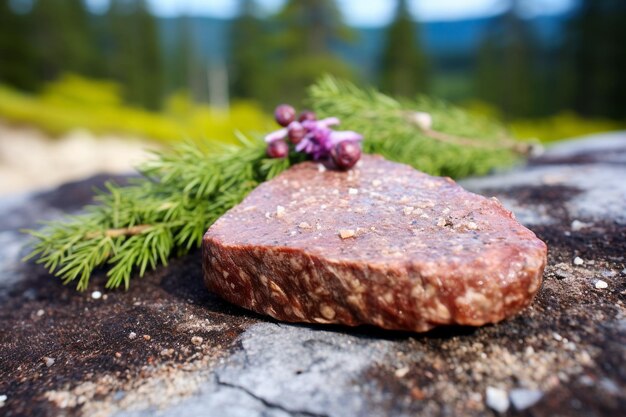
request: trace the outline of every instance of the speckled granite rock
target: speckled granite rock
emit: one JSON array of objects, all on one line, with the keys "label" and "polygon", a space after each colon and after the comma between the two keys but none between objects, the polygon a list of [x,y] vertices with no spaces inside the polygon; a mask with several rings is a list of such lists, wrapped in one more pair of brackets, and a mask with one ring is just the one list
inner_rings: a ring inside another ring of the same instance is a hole
[{"label": "speckled granite rock", "polygon": [[[486,391],[502,390],[509,399],[508,413],[537,416],[613,416],[626,414],[626,233],[626,133],[616,133],[557,145],[543,157],[513,171],[461,182],[468,189],[488,196],[494,195],[550,247],[544,282],[530,308],[497,325],[478,328],[449,327],[418,335],[366,328],[328,327],[280,324],[221,301],[204,289],[198,251],[134,282],[129,291],[105,292],[104,277],[98,274],[88,292],[80,294],[51,278],[38,265],[19,263],[26,240],[17,229],[35,226],[35,221],[77,209],[88,200],[93,186],[101,180],[76,183],[52,192],[0,199],[0,416],[246,416],[415,416],[494,416],[486,401]],[[532,392],[537,402],[521,401],[519,392]],[[91,298],[94,290],[102,291],[107,297]]]},{"label": "speckled granite rock", "polygon": [[322,165],[310,161],[299,164],[256,188],[246,199],[215,222],[203,237],[203,261],[207,287],[234,304],[284,321],[352,325],[369,324],[389,329],[423,332],[439,325],[460,324],[477,326],[500,321],[515,314],[530,303],[541,284],[547,254],[546,245],[529,230],[518,223],[499,201],[468,192],[448,178],[430,176],[405,165],[388,161],[378,156],[364,155],[357,166],[347,172],[324,169]]}]

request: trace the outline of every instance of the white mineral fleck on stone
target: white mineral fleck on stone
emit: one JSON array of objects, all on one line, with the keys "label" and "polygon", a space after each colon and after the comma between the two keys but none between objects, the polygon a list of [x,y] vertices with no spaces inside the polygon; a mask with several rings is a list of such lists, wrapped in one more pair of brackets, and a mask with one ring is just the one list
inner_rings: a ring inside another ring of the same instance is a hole
[{"label": "white mineral fleck on stone", "polygon": [[309,223],[305,222],[301,222],[298,226],[299,228],[304,229],[310,229],[312,227]]},{"label": "white mineral fleck on stone", "polygon": [[467,228],[471,230],[476,230],[478,227],[478,225],[474,222],[471,221],[467,223]]},{"label": "white mineral fleck on stone", "polygon": [[377,180],[373,180],[372,183],[373,186],[376,187],[380,186],[383,183],[380,180],[376,179]]},{"label": "white mineral fleck on stone", "polygon": [[355,231],[352,229],[340,229],[339,232],[339,234],[342,239],[346,239],[354,236],[355,235]]},{"label": "white mineral fleck on stone", "polygon": [[571,230],[576,232],[581,230],[590,226],[589,224],[582,222],[578,220],[573,220],[571,224]]},{"label": "white mineral fleck on stone", "polygon": [[547,185],[554,185],[563,183],[567,178],[563,175],[547,174],[542,177],[542,182]]},{"label": "white mineral fleck on stone", "polygon": [[614,395],[619,395],[620,393],[620,387],[612,380],[608,378],[604,377],[600,379],[599,384],[603,389],[607,391],[611,394]]},{"label": "white mineral fleck on stone", "polygon": [[46,312],[42,309],[39,309],[36,313],[37,316],[40,317],[44,315],[45,313]]},{"label": "white mineral fleck on stone", "polygon": [[436,225],[440,227],[444,227],[446,224],[446,220],[442,217],[441,216],[438,220]]},{"label": "white mineral fleck on stone", "polygon": [[284,216],[285,212],[285,208],[282,206],[278,205],[276,208],[276,216],[277,218],[281,218]]},{"label": "white mineral fleck on stone", "polygon": [[7,395],[0,395],[0,407],[4,406],[4,404],[8,398]]},{"label": "white mineral fleck on stone", "polygon": [[532,406],[538,402],[543,396],[543,392],[539,390],[527,389],[514,389],[509,393],[510,400],[513,406],[519,411],[526,409]]},{"label": "white mineral fleck on stone", "polygon": [[403,212],[405,215],[409,215],[414,211],[414,207],[413,207],[408,206],[403,208]]},{"label": "white mineral fleck on stone", "polygon": [[94,291],[91,293],[91,297],[94,299],[100,299],[102,297],[102,293],[99,291]]},{"label": "white mineral fleck on stone", "polygon": [[131,331],[128,336],[128,338],[132,340],[136,338],[137,336],[137,334],[135,332]]},{"label": "white mineral fleck on stone", "polygon": [[595,382],[594,379],[587,375],[584,375],[579,378],[579,382],[584,385],[588,386],[592,386]]},{"label": "white mineral fleck on stone", "polygon": [[409,367],[405,366],[404,367],[398,368],[395,372],[395,376],[399,378],[402,378],[407,375],[409,371]]},{"label": "white mineral fleck on stone", "polygon": [[582,265],[584,264],[584,260],[583,259],[579,257],[575,257],[573,261],[574,265]]},{"label": "white mineral fleck on stone", "polygon": [[486,392],[486,402],[487,406],[497,412],[502,413],[506,412],[510,406],[509,398],[506,391],[498,388],[492,387],[487,387]]},{"label": "white mineral fleck on stone", "polygon": [[608,287],[608,283],[602,280],[598,280],[597,282],[596,280],[595,287],[597,289],[605,289]]},{"label": "white mineral fleck on stone", "polygon": [[322,164],[318,164],[318,172],[324,172],[326,171],[326,167]]},{"label": "white mineral fleck on stone", "polygon": [[44,362],[47,367],[51,367],[55,363],[55,359],[50,357],[44,357]]},{"label": "white mineral fleck on stone", "polygon": [[560,334],[556,333],[553,333],[553,338],[558,341],[562,341],[563,339],[563,338]]},{"label": "white mineral fleck on stone", "polygon": [[174,351],[174,349],[170,348],[168,349],[162,349],[160,353],[160,355],[166,357],[170,357],[173,355]]},{"label": "white mineral fleck on stone", "polygon": [[358,189],[354,188],[349,188],[348,193],[351,195],[357,195],[358,193]]}]

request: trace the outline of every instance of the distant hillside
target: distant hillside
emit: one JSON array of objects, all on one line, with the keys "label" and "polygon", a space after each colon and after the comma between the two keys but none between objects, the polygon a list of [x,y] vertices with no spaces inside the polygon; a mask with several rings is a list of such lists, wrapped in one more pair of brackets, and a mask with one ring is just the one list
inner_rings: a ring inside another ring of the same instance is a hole
[{"label": "distant hillside", "polygon": [[[419,23],[421,39],[436,67],[446,66],[451,60],[457,65],[468,64],[496,17],[492,17],[450,21],[436,21]],[[231,21],[209,17],[190,17],[190,23],[193,41],[197,52],[203,59],[225,61],[228,53],[229,32]],[[335,50],[356,68],[361,69],[363,77],[370,80],[376,72],[375,67],[384,42],[385,28],[356,28],[357,36],[353,44],[345,45],[336,45]],[[567,15],[553,15],[533,18],[529,21],[540,45],[548,49],[558,45]],[[172,52],[178,47],[180,33],[179,26],[179,18],[159,18],[162,41],[166,56],[172,56]]]}]

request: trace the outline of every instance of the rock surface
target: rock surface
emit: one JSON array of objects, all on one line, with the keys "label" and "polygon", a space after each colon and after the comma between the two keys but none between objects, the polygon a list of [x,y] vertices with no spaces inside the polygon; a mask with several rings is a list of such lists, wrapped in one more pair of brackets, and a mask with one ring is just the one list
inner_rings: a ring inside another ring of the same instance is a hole
[{"label": "rock surface", "polygon": [[[356,415],[379,416],[494,416],[485,401],[488,386],[504,391],[509,397],[508,415],[549,416],[610,416],[626,414],[626,217],[626,133],[560,144],[543,157],[513,171],[462,182],[465,187],[485,195],[495,195],[550,246],[544,282],[533,304],[519,315],[495,325],[478,328],[451,327],[420,334],[384,331],[366,327],[355,328],[281,324],[225,303],[204,289],[198,251],[134,282],[129,291],[104,291],[104,277],[98,274],[87,292],[81,294],[52,278],[36,265],[19,263],[26,240],[17,230],[74,210],[88,201],[92,187],[103,179],[71,184],[53,192],[0,199],[0,415],[7,416],[335,416]],[[543,393],[537,402],[518,412],[520,390]],[[595,288],[599,280],[606,282],[607,288]],[[576,256],[585,261],[581,266],[573,263]],[[99,300],[92,297],[94,290],[103,293]],[[46,367],[46,358],[55,362]]]},{"label": "rock surface", "polygon": [[301,163],[258,187],[240,204],[221,217],[205,234],[203,242],[203,260],[206,284],[211,290],[234,304],[283,321],[351,325],[369,324],[389,329],[423,332],[439,325],[457,324],[477,326],[501,321],[528,305],[540,287],[546,260],[546,246],[530,231],[518,223],[499,201],[468,192],[448,178],[432,177],[407,166],[366,154],[356,167],[346,172],[325,169],[316,162]]}]

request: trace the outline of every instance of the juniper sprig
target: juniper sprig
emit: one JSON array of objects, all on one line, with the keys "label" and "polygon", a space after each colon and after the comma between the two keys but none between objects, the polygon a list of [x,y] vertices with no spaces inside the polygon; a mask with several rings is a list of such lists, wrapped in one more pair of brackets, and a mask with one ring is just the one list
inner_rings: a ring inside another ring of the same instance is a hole
[{"label": "juniper sprig", "polygon": [[50,222],[41,229],[28,231],[37,240],[27,259],[34,258],[65,283],[77,281],[77,290],[86,290],[93,269],[105,265],[109,266],[106,288],[129,287],[134,271],[141,277],[148,268],[154,269],[159,264],[167,264],[168,258],[175,254],[180,255],[199,245],[206,229],[227,210],[240,202],[256,185],[277,175],[290,165],[290,159],[268,159],[265,153],[265,142],[248,140],[240,136],[241,146],[214,145],[204,149],[198,145],[190,143],[181,144],[168,151],[156,154],[154,158],[137,169],[143,175],[126,187],[108,183],[105,190],[97,195],[96,204],[86,207],[83,214],[68,217],[62,220]]}]

